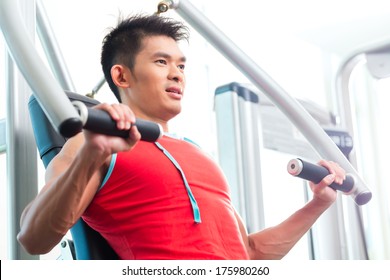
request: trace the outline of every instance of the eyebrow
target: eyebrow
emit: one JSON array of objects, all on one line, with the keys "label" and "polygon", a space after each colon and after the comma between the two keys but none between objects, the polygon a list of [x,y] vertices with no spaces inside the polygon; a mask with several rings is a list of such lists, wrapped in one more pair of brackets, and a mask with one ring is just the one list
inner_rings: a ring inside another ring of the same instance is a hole
[{"label": "eyebrow", "polygon": [[[153,54],[153,57],[162,57],[168,59],[172,59],[172,56],[170,54],[163,52],[157,52]],[[183,62],[187,62],[185,61],[187,60],[185,56],[181,56],[179,59],[179,61]]]}]

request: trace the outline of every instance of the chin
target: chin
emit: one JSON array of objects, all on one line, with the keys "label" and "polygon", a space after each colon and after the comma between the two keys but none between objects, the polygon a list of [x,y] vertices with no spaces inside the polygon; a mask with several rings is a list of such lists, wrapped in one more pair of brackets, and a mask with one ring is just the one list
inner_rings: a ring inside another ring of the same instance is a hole
[{"label": "chin", "polygon": [[170,119],[174,118],[175,117],[181,113],[181,107],[179,108],[171,108],[171,110],[169,110]]}]

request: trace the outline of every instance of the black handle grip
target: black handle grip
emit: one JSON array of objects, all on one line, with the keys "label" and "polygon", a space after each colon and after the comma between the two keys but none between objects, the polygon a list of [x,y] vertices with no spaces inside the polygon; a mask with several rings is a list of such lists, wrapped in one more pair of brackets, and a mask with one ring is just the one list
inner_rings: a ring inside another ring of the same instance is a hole
[{"label": "black handle grip", "polygon": [[[126,138],[129,136],[129,130],[118,130],[116,123],[106,111],[91,108],[87,108],[88,112],[86,121],[84,125],[85,129],[95,132],[108,135],[121,137]],[[141,140],[150,142],[154,142],[158,140],[163,134],[161,126],[159,124],[141,119],[136,119],[135,126],[136,124],[137,128],[141,135]]]},{"label": "black handle grip", "polygon": [[[325,176],[329,175],[329,171],[325,167],[305,161],[297,158],[298,159],[293,159],[289,161],[287,168],[288,171],[291,175],[314,182],[315,183],[319,183]],[[346,175],[346,178],[341,185],[333,183],[329,186],[332,188],[343,192],[348,193],[352,191],[354,187],[354,178],[350,175]]]}]

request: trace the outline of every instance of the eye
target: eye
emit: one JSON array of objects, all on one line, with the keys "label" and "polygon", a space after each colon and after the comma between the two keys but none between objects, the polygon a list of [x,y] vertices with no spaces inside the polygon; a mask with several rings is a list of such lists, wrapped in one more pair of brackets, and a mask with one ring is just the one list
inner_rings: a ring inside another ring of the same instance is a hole
[{"label": "eye", "polygon": [[166,65],[167,64],[165,60],[163,59],[159,59],[155,61],[155,62],[159,64],[162,64]]},{"label": "eye", "polygon": [[184,70],[185,69],[185,65],[183,64],[179,65],[178,64],[178,68],[181,70]]}]

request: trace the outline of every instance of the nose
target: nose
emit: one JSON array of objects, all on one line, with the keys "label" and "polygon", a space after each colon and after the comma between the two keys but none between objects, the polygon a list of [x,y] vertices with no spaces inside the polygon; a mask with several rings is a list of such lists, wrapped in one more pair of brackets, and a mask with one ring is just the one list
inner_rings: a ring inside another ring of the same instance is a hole
[{"label": "nose", "polygon": [[180,83],[184,81],[184,74],[183,70],[180,69],[176,66],[172,66],[170,69],[169,75],[168,77],[169,79],[174,81]]}]

